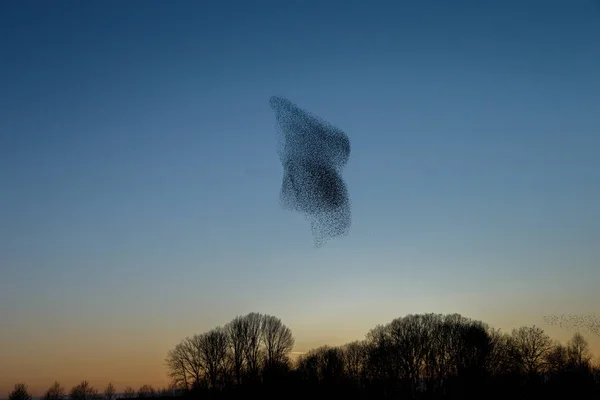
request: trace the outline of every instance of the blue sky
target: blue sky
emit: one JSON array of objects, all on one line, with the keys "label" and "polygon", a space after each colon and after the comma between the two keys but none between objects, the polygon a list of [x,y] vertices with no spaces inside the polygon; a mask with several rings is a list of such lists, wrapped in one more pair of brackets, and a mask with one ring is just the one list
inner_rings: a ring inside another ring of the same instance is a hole
[{"label": "blue sky", "polygon": [[[359,339],[371,326],[411,312],[457,312],[505,327],[527,323],[540,325],[543,314],[592,312],[600,300],[596,283],[600,281],[600,134],[600,6],[595,1],[431,1],[427,2],[299,1],[134,1],[124,2],[3,2],[0,6],[0,178],[0,313],[8,335],[0,345],[0,358],[11,360],[26,349],[69,348],[96,336],[94,351],[106,355],[109,348],[139,346],[139,351],[155,351],[159,364],[168,348],[182,338],[254,310],[277,315],[295,331],[299,351],[320,343]],[[308,223],[302,215],[283,210],[278,202],[282,170],[276,151],[275,118],[267,99],[279,94],[344,130],[351,140],[352,154],[344,172],[352,203],[353,222],[349,235],[315,249]],[[22,360],[9,372],[24,374],[32,365]],[[134,340],[136,333],[152,330],[143,346]],[[43,357],[47,366],[56,366],[58,351]],[[85,367],[97,377],[101,367]]]}]

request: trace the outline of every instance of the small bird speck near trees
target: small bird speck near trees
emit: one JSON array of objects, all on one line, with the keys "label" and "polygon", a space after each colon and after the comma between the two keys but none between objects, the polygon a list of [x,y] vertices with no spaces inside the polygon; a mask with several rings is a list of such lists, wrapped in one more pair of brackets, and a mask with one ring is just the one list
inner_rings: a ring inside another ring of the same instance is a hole
[{"label": "small bird speck near trees", "polygon": [[9,395],[8,399],[11,400],[32,400],[32,396],[28,393],[27,385],[23,383],[19,383],[15,385],[13,390]]}]

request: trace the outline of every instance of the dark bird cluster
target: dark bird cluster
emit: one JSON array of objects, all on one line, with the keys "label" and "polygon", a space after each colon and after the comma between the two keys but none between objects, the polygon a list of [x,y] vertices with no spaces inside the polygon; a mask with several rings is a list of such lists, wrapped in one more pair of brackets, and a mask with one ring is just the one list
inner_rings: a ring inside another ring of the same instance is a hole
[{"label": "dark bird cluster", "polygon": [[283,178],[280,195],[280,202],[285,209],[304,213],[310,223],[315,245],[320,247],[330,238],[346,234],[349,230],[351,222],[351,213],[347,187],[341,176],[341,170],[348,161],[350,153],[350,140],[344,132],[319,118],[298,107],[287,99],[273,96],[269,102],[276,115],[278,146],[278,152],[283,168]]},{"label": "dark bird cluster", "polygon": [[580,315],[574,314],[553,314],[542,317],[544,321],[547,325],[557,326],[570,331],[584,331],[595,335],[600,336],[600,321],[595,314]]}]

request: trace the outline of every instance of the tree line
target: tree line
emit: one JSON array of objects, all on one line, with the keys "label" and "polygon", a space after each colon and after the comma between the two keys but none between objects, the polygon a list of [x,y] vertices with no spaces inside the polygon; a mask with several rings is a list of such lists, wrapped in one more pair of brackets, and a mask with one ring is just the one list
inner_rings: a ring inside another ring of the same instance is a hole
[{"label": "tree line", "polygon": [[307,397],[320,394],[350,398],[500,398],[561,393],[566,396],[600,394],[600,365],[592,365],[592,356],[587,340],[578,332],[565,344],[554,341],[538,326],[525,326],[505,333],[484,323],[455,314],[446,315],[436,314],[407,315],[371,329],[363,340],[339,346],[325,346],[314,349],[294,360],[289,357],[294,341],[291,331],[277,317],[251,313],[236,318],[224,326],[186,338],[169,352],[166,361],[173,384],[190,394],[223,397],[256,390],[277,388]]},{"label": "tree line", "polygon": [[[118,394],[115,387],[112,382],[107,385],[102,393],[96,388],[90,385],[88,381],[84,380],[71,388],[71,390],[67,393],[64,387],[56,380],[45,392],[41,398],[43,400],[116,400],[117,398],[126,399],[147,399],[157,397],[168,397],[173,396],[175,388],[171,386],[167,388],[155,389],[152,385],[144,384],[137,390],[130,386],[126,387],[123,393]],[[9,400],[32,400],[32,396],[29,392],[26,384],[22,383],[17,383],[9,395]]]},{"label": "tree line", "polygon": [[[165,363],[172,382],[170,389],[178,389],[185,396],[196,398],[244,398],[251,395],[306,398],[312,396],[357,399],[527,398],[553,394],[572,398],[600,396],[600,364],[594,364],[588,342],[579,332],[565,344],[554,341],[538,326],[524,326],[505,333],[484,323],[455,314],[428,314],[408,315],[371,329],[362,340],[339,346],[324,346],[311,350],[295,359],[289,357],[295,341],[291,331],[278,317],[256,313],[250,313],[203,333],[187,337],[168,351]],[[69,400],[92,400],[99,395],[84,381],[72,389]],[[130,397],[147,398],[174,394],[172,390],[159,393],[147,386],[137,391],[130,390]],[[52,387],[46,395],[45,400],[63,400],[65,393]],[[29,398],[11,394],[10,400],[29,400]],[[107,389],[104,398],[114,400]],[[60,392],[60,396],[49,395]]]}]

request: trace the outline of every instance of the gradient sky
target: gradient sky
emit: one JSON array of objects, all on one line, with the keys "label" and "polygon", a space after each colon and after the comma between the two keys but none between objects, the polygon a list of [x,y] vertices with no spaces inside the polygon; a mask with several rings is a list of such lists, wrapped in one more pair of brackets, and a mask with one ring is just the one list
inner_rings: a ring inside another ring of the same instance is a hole
[{"label": "gradient sky", "polygon": [[[373,326],[413,312],[459,313],[507,330],[517,326],[538,324],[556,339],[566,340],[572,333],[543,325],[542,316],[553,313],[584,314],[600,310],[600,156],[600,4],[595,1],[271,1],[58,1],[0,1],[0,398],[21,380],[38,394],[56,379],[68,387],[84,379],[101,388],[111,379],[117,386],[167,383],[163,361],[167,351],[186,336],[223,324],[237,315],[255,311],[279,316],[294,332],[297,351],[359,339]],[[351,234],[315,249],[309,226],[302,215],[283,210],[278,202],[282,170],[276,151],[274,115],[267,102],[271,95],[281,95],[343,129],[351,139],[352,153],[344,174],[354,208]],[[586,336],[600,355],[600,337]]]}]

